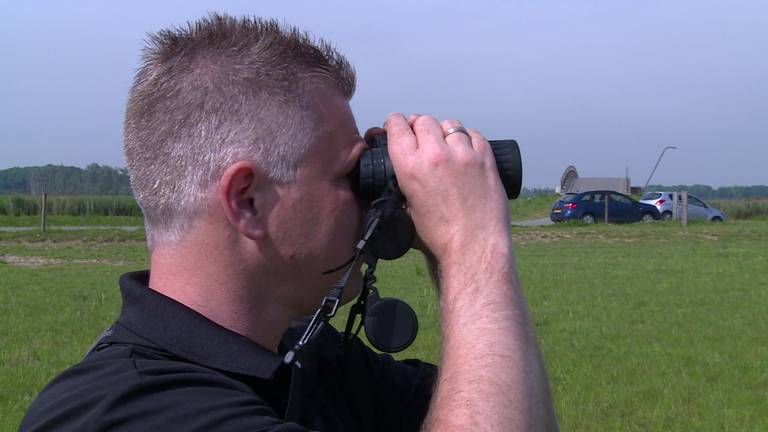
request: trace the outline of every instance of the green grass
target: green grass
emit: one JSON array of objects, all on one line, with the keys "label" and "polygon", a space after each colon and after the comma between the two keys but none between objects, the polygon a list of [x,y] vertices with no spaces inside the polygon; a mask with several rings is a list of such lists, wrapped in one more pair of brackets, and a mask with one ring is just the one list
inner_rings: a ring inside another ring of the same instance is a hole
[{"label": "green grass", "polygon": [[[757,221],[730,221],[722,224],[692,223],[686,228],[672,223],[617,225],[561,224],[537,228],[513,228],[521,278],[548,367],[560,423],[563,431],[613,431],[768,430],[768,323],[765,319],[768,301],[768,223]],[[66,366],[78,360],[97,335],[116,317],[119,309],[118,275],[147,265],[142,233],[95,230],[82,232],[0,233],[0,256],[59,260],[37,268],[0,263],[0,389],[0,430],[15,430],[28,404],[43,385]],[[400,260],[380,264],[378,285],[382,295],[404,298],[417,310],[421,331],[413,346],[396,357],[439,359],[436,299],[420,255],[410,253]],[[341,324],[347,316],[342,310],[336,322]]]},{"label": "green grass", "polygon": [[26,243],[33,244],[43,242],[59,243],[66,242],[87,242],[92,243],[105,242],[109,243],[116,242],[126,242],[130,241],[143,243],[145,240],[145,234],[143,228],[136,230],[108,229],[102,229],[94,227],[93,229],[73,230],[50,229],[44,232],[37,230],[29,230],[14,232],[4,232],[0,231],[0,243],[4,244],[13,243]]},{"label": "green grass", "polygon": [[516,221],[545,218],[549,217],[550,212],[554,203],[559,199],[560,195],[538,195],[530,197],[523,197],[509,201],[511,220]]},{"label": "green grass", "polygon": [[[105,216],[97,215],[83,216],[61,215],[46,216],[46,221],[47,227],[53,228],[61,226],[143,226],[143,218],[140,216]],[[40,227],[41,220],[39,215],[25,216],[6,216],[0,215],[0,227]]]},{"label": "green grass", "polygon": [[715,225],[701,223],[684,228],[671,224],[641,224],[630,226],[601,226],[564,229],[557,227],[524,233],[518,249],[522,281],[529,299],[550,372],[563,430],[765,430],[768,426],[768,415],[764,408],[768,398],[768,326],[763,318],[768,302],[768,278],[764,272],[768,259],[768,224],[746,223]]},{"label": "green grass", "polygon": [[[112,233],[83,231],[40,234],[34,233],[0,233],[0,372],[0,422],[0,430],[16,430],[24,412],[37,393],[51,378],[81,357],[88,346],[115,317],[119,309],[120,297],[115,278],[118,274],[147,265],[145,247],[143,243],[134,238],[125,238],[128,233],[116,232]],[[56,259],[43,266],[18,266],[19,260],[33,264],[32,256],[47,260]],[[18,263],[11,266],[4,261]],[[80,238],[71,238],[74,233]]]}]

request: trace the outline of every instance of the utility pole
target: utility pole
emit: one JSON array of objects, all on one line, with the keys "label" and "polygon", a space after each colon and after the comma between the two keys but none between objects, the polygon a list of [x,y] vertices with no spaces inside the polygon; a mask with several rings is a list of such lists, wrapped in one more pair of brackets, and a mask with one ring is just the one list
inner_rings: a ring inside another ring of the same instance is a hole
[{"label": "utility pole", "polygon": [[673,146],[666,146],[662,151],[651,173],[648,178],[648,179],[643,187],[643,190],[645,190],[650,181],[658,166],[665,152],[670,149],[677,149],[677,147]]}]

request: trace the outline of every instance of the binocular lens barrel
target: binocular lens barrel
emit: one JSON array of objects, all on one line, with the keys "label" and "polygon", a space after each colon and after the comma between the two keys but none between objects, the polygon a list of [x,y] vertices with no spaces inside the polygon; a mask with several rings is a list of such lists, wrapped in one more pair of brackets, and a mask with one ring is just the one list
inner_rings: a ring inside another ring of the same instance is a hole
[{"label": "binocular lens barrel", "polygon": [[[388,184],[395,176],[391,161],[388,154],[386,136],[380,135],[374,137],[374,141],[371,147],[363,152],[360,158],[357,169],[351,175],[351,181],[354,189],[359,198],[369,201],[373,200],[380,196]],[[515,140],[490,140],[489,143],[492,148],[500,178],[505,189],[508,199],[515,199],[519,196],[522,185],[522,162],[519,147]]]}]

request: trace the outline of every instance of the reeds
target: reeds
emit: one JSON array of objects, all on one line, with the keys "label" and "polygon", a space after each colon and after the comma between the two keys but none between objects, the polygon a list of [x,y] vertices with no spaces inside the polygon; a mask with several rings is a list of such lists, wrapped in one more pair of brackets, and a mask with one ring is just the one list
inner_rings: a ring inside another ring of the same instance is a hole
[{"label": "reeds", "polygon": [[754,198],[752,199],[735,199],[715,200],[711,201],[712,206],[716,207],[725,213],[728,218],[735,219],[768,219],[768,198]]},{"label": "reeds", "polygon": [[[48,196],[46,206],[46,214],[52,215],[89,216],[93,215],[106,216],[142,216],[140,208],[132,196]],[[8,196],[0,196],[0,215],[11,216],[30,216],[40,214],[41,198],[36,196],[20,195],[10,195]]]}]

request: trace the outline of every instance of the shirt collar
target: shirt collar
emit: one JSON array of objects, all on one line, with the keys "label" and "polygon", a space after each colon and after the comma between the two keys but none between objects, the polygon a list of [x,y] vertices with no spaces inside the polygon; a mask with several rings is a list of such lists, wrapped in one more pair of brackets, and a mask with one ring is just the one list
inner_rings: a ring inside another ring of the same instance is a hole
[{"label": "shirt collar", "polygon": [[119,280],[124,305],[118,322],[131,331],[175,355],[207,367],[267,379],[271,378],[282,363],[282,356],[237,333],[223,327],[184,305],[148,287],[149,271],[141,271],[124,274]]}]

